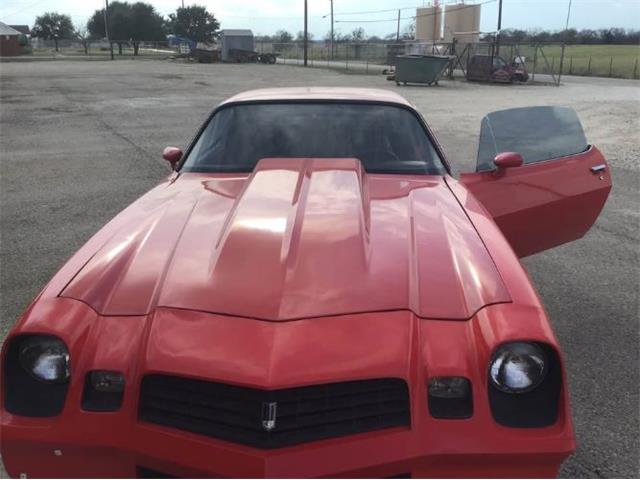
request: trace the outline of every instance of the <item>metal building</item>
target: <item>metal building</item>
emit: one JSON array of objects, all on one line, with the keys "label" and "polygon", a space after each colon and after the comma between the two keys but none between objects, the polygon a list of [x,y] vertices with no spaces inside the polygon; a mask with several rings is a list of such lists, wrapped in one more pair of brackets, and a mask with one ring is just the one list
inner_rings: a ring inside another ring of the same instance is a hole
[{"label": "metal building", "polygon": [[254,39],[252,31],[247,29],[228,29],[220,31],[220,42],[221,60],[224,62],[229,60],[229,50],[234,49],[249,51],[254,51]]}]

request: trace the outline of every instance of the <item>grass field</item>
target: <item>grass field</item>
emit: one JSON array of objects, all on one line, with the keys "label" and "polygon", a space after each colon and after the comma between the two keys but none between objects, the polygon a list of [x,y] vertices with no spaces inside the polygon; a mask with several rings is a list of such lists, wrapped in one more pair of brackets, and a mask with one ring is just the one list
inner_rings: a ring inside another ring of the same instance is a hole
[{"label": "grass field", "polygon": [[[640,74],[640,46],[630,45],[568,45],[565,49],[565,55],[562,74],[604,76],[608,76],[624,78],[637,78]],[[561,53],[561,45],[548,45],[541,48],[547,60],[546,63],[539,50],[535,73],[559,73]],[[522,46],[518,48],[521,55],[527,57],[527,67],[531,73],[533,68],[534,47]]]}]

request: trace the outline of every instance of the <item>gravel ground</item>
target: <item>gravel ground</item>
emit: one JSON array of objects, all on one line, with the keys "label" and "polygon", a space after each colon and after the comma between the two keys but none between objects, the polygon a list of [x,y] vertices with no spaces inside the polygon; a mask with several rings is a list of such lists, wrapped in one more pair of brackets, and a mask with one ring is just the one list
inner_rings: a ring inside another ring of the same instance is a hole
[{"label": "gravel ground", "polygon": [[553,104],[571,106],[578,111],[591,142],[601,147],[612,167],[614,190],[599,221],[584,239],[524,260],[545,304],[566,355],[578,450],[564,465],[561,474],[566,477],[639,477],[639,324],[638,320],[640,195],[640,82],[587,78],[565,78],[564,86],[496,86],[444,81],[438,87],[397,87],[380,76],[350,75],[334,71],[279,65],[203,65],[140,60],[114,62],[45,62],[0,64],[0,151],[2,167],[0,182],[0,290],[1,294],[0,339],[4,337],[21,311],[64,261],[104,223],[169,172],[159,153],[165,145],[184,146],[212,107],[222,99],[243,90],[268,86],[354,86],[387,88],[401,92],[418,106],[438,135],[456,171],[473,169],[480,121],[488,111],[516,106]]}]

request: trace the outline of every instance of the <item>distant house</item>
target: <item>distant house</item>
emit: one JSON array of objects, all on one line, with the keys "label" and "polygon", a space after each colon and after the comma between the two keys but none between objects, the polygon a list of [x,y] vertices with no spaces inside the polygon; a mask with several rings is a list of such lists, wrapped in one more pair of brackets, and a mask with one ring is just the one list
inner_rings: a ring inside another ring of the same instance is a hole
[{"label": "distant house", "polygon": [[221,56],[222,61],[228,61],[229,57],[229,50],[236,49],[250,51],[254,51],[254,39],[252,31],[247,29],[227,29],[225,30],[221,30],[219,40],[220,44]]},{"label": "distant house", "polygon": [[16,56],[21,54],[22,50],[19,41],[19,39],[22,34],[17,30],[1,22],[0,23],[0,56]]},{"label": "distant house", "polygon": [[30,27],[27,25],[9,25],[9,27],[14,29],[26,36],[29,36],[31,32]]}]

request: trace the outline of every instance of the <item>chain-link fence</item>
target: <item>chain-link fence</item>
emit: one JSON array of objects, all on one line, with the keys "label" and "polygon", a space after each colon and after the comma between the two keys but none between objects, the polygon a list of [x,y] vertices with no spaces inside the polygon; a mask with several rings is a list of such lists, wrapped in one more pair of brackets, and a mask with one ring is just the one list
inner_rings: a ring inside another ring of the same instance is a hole
[{"label": "chain-link fence", "polygon": [[[640,45],[566,45],[562,60],[562,44],[502,44],[498,53],[509,63],[517,58],[524,63],[529,74],[561,75],[573,75],[629,78],[638,79],[640,75]],[[464,75],[470,56],[477,54],[498,54],[492,42],[483,42],[468,45],[447,43],[435,44],[403,43],[337,43],[333,45],[333,52],[329,42],[310,42],[308,50],[308,65],[318,67],[325,67],[369,73],[380,73],[394,63],[393,59],[396,55],[406,53],[438,54],[455,56],[454,64],[458,75]],[[280,63],[302,65],[304,60],[304,47],[302,42],[280,43],[256,42],[256,50],[261,53],[277,53]]]},{"label": "chain-link fence", "polygon": [[[110,56],[110,44],[104,40],[94,41],[70,40],[58,40],[57,43],[53,40],[31,39],[29,47],[29,53],[35,57],[46,57],[61,56],[65,57],[84,56],[99,57],[106,56]],[[165,58],[178,53],[178,48],[170,47],[167,41],[114,41],[112,43],[115,57],[129,57],[133,56]]]},{"label": "chain-link fence", "polygon": [[[638,79],[640,74],[639,58],[640,54],[640,46],[634,45],[566,45],[564,49],[564,58],[562,58],[562,44],[538,44],[536,45],[522,45],[518,46],[521,55],[527,58],[532,72],[546,74],[553,74],[626,78]],[[538,52],[536,57],[536,47]]]}]

